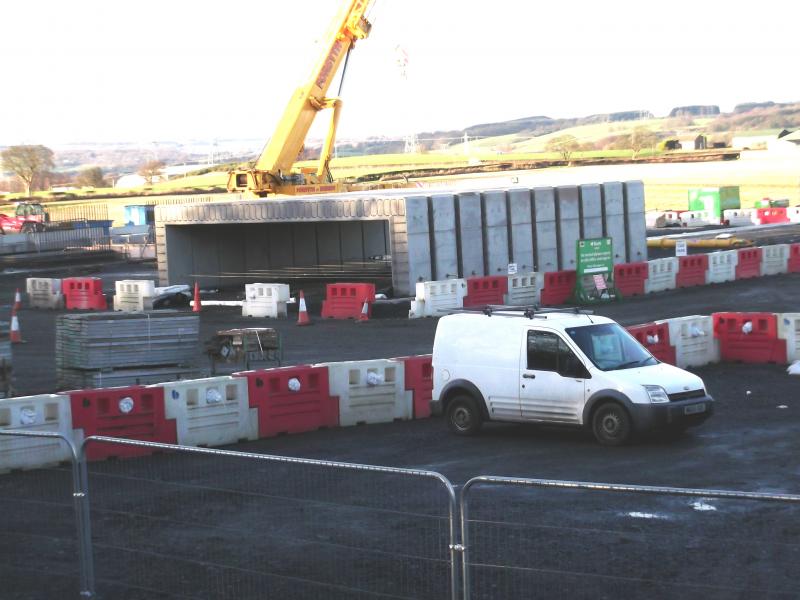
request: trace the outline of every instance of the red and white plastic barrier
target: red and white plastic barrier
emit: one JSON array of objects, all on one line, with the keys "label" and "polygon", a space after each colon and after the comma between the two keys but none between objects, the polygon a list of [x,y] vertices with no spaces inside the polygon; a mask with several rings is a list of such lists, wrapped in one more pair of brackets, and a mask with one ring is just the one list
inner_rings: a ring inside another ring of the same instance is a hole
[{"label": "red and white plastic barrier", "polygon": [[544,274],[544,283],[541,292],[541,306],[557,306],[565,304],[572,296],[576,284],[577,276],[576,271],[571,270],[549,272]]},{"label": "red and white plastic barrier", "polygon": [[708,255],[708,264],[707,283],[721,283],[736,280],[736,267],[738,263],[738,253],[735,249],[710,253]]},{"label": "red and white plastic barrier", "polygon": [[451,279],[447,280],[418,282],[416,286],[416,297],[411,303],[409,318],[432,317],[443,316],[456,309],[462,308],[464,304],[464,298],[467,293],[467,282],[463,279]]},{"label": "red and white plastic barrier", "polygon": [[[65,395],[46,394],[33,396],[0,399],[0,430],[11,430],[27,432],[52,432],[61,434],[71,441],[73,433],[69,397]],[[26,437],[0,436],[0,474],[15,469],[31,469],[54,465],[70,459],[71,451],[68,445],[59,439]]]},{"label": "red and white plastic barrier", "polygon": [[54,309],[59,309],[64,307],[64,297],[61,288],[62,280],[49,278],[26,278],[26,293],[28,300],[28,304],[31,308]]},{"label": "red and white plastic barrier", "polygon": [[778,315],[774,313],[745,313],[730,312],[726,313],[713,313],[714,336],[720,341],[720,353],[722,362],[769,363],[783,364],[787,362],[787,344],[785,339],[781,339],[778,334]]},{"label": "red and white plastic barrier", "polygon": [[544,286],[544,274],[535,272],[531,272],[522,274],[510,275],[508,277],[507,293],[504,298],[505,305],[520,306],[535,306],[540,304],[542,290]]},{"label": "red and white plastic barrier", "polygon": [[245,285],[245,299],[242,305],[242,316],[270,318],[287,317],[287,304],[290,298],[290,286],[286,284],[253,283]]},{"label": "red and white plastic barrier", "polygon": [[486,276],[484,277],[471,277],[466,280],[467,286],[467,294],[463,300],[463,307],[472,307],[490,305],[502,305],[504,301],[504,297],[508,290],[508,280],[507,276]]},{"label": "red and white plastic barrier", "polygon": [[675,257],[648,260],[648,273],[647,280],[645,284],[645,293],[652,293],[675,289],[678,269],[678,259]]},{"label": "red and white plastic barrier", "polygon": [[323,302],[321,316],[325,318],[342,319],[360,319],[365,301],[368,306],[368,316],[371,316],[372,306],[375,300],[375,284],[361,283],[335,283],[326,285],[326,298]]},{"label": "red and white plastic barrier", "polygon": [[697,254],[695,255],[678,257],[678,272],[676,276],[676,286],[682,288],[702,285],[706,285],[708,282],[709,258],[708,254]]},{"label": "red and white plastic barrier", "polygon": [[432,355],[400,357],[393,360],[404,362],[404,372],[405,390],[412,393],[413,418],[417,419],[430,417],[431,413],[430,402],[432,398],[433,380]]},{"label": "red and white plastic barrier", "polygon": [[65,308],[68,310],[107,310],[108,306],[107,301],[103,293],[101,278],[89,277],[80,277],[78,278],[64,278],[62,281],[62,291],[65,301]]},{"label": "red and white plastic barrier", "polygon": [[629,333],[656,358],[661,361],[670,364],[676,364],[676,351],[670,342],[670,330],[668,324],[661,322],[653,322],[644,324],[626,327]]},{"label": "red and white plastic barrier", "polygon": [[789,244],[778,244],[761,247],[762,252],[761,259],[760,276],[766,276],[788,273],[788,265],[790,250]]},{"label": "red and white plastic barrier", "polygon": [[613,278],[614,286],[623,298],[632,296],[645,294],[646,285],[649,271],[648,263],[645,261],[640,262],[616,264],[613,270]]},{"label": "red and white plastic barrier", "polygon": [[666,324],[668,327],[670,343],[675,347],[675,365],[681,368],[696,367],[718,362],[720,358],[719,342],[714,336],[712,316],[695,315],[656,321],[659,324]]},{"label": "red and white plastic barrier", "polygon": [[132,312],[141,312],[152,308],[152,298],[156,295],[155,288],[155,282],[151,280],[120,280],[115,282],[115,293],[113,304],[115,311]]}]

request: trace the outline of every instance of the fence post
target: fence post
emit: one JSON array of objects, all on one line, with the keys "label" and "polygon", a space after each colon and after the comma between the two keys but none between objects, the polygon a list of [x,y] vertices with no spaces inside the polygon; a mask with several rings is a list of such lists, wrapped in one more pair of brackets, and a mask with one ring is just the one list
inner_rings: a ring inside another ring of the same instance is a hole
[{"label": "fence post", "polygon": [[74,498],[80,560],[81,597],[90,599],[95,597],[95,584],[89,499],[88,478],[86,466],[85,442],[77,449],[72,447],[75,457],[73,461],[73,474]]}]

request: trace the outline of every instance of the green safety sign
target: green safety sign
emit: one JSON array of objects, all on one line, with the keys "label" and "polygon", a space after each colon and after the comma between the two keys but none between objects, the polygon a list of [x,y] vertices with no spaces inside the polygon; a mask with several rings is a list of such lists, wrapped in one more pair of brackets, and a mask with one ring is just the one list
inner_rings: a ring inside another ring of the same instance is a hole
[{"label": "green safety sign", "polygon": [[602,274],[610,274],[613,269],[613,259],[612,242],[611,238],[597,238],[595,239],[579,240],[576,242],[577,246],[577,275],[579,278],[585,275]]},{"label": "green safety sign", "polygon": [[573,301],[580,303],[587,303],[604,302],[618,299],[619,296],[613,284],[613,250],[611,238],[596,238],[576,241],[576,283],[573,293]]}]

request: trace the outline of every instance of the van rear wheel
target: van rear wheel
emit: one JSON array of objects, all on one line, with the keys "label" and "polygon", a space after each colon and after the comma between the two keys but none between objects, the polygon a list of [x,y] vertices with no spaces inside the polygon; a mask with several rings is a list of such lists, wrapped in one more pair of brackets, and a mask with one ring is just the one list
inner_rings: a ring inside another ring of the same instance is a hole
[{"label": "van rear wheel", "polygon": [[624,444],[630,439],[632,431],[631,420],[625,408],[614,402],[607,402],[598,407],[593,416],[592,423],[593,432],[596,439],[601,445],[610,446],[619,446]]},{"label": "van rear wheel", "polygon": [[483,418],[477,403],[474,398],[464,395],[459,395],[454,398],[448,403],[446,413],[448,428],[453,432],[459,435],[472,435],[478,432],[482,424]]}]

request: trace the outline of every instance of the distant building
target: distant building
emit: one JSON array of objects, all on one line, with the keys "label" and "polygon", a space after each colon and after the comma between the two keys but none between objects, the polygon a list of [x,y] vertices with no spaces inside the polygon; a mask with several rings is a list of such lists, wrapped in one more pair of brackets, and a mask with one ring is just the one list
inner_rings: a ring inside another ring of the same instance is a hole
[{"label": "distant building", "polygon": [[666,151],[681,150],[681,144],[679,140],[675,139],[669,139],[664,141],[664,150]]},{"label": "distant building", "polygon": [[694,143],[694,150],[703,150],[707,149],[707,137],[701,134],[695,138]]}]

